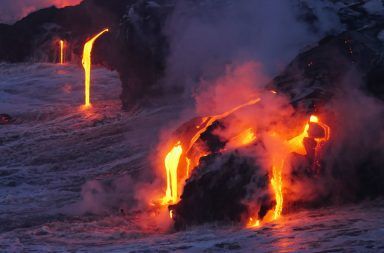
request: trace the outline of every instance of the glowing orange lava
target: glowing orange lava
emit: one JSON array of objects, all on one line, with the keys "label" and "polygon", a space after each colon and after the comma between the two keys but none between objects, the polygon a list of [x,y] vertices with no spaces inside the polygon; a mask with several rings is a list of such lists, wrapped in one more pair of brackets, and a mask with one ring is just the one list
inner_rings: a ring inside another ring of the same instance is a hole
[{"label": "glowing orange lava", "polygon": [[[179,140],[176,145],[168,152],[164,160],[166,173],[167,183],[165,196],[163,197],[161,201],[163,205],[171,203],[172,204],[176,204],[179,198],[178,189],[178,169],[181,156],[183,152],[182,145]],[[215,116],[207,117],[203,118],[201,124],[195,127],[196,131],[195,135],[191,139],[188,144],[184,154],[188,154],[189,151],[199,138],[201,134],[205,132],[209,126],[210,126],[216,121],[220,119],[224,118],[237,111],[247,106],[253,105],[259,102],[261,98],[257,98],[251,100],[244,104],[238,106],[228,111],[221,114]],[[190,158],[186,157],[186,165],[185,172],[188,178],[190,174],[190,169],[197,163],[200,158],[206,155],[206,154],[202,152],[194,158],[192,163]],[[244,139],[241,141],[248,143],[254,140],[255,136],[251,128],[245,134]]]},{"label": "glowing orange lava", "polygon": [[[164,161],[167,181],[166,192],[162,200],[162,205],[171,204],[176,204],[179,200],[179,182],[181,175],[179,179],[178,171],[180,166],[184,166],[185,174],[180,173],[188,179],[191,174],[191,170],[197,166],[201,157],[207,155],[207,151],[195,144],[203,133],[216,121],[224,118],[245,107],[257,104],[261,99],[255,98],[226,112],[214,116],[204,117],[198,123],[194,123],[193,128],[194,130],[186,140],[182,138],[178,141],[166,155]],[[289,138],[285,135],[279,135],[273,128],[269,133],[271,138],[277,141],[279,148],[270,150],[271,168],[271,173],[270,184],[275,196],[275,207],[261,220],[255,218],[255,216],[250,217],[246,227],[256,227],[260,226],[262,222],[267,222],[278,219],[282,214],[284,206],[284,193],[283,195],[284,181],[283,174],[285,166],[291,153],[295,153],[303,155],[308,155],[304,143],[305,138],[311,137],[309,131],[312,124],[316,124],[324,129],[324,137],[314,139],[317,145],[316,150],[321,143],[330,140],[330,128],[325,124],[320,121],[319,116],[311,115],[309,119],[305,124],[302,131],[295,137]],[[245,130],[239,132],[239,134],[231,139],[227,144],[232,148],[241,147],[253,143],[257,138],[254,128],[244,127]],[[170,212],[171,219],[175,215]]]},{"label": "glowing orange lava", "polygon": [[330,127],[327,125],[319,121],[319,118],[316,116],[311,116],[310,122],[312,123],[316,123],[323,128],[325,132],[325,136],[322,138],[316,138],[315,140],[320,144],[324,142],[325,142],[329,141],[330,137]]},{"label": "glowing orange lava", "polygon": [[251,228],[260,227],[261,223],[260,220],[256,219],[255,219],[251,217],[251,219],[250,217],[247,225],[247,228]]},{"label": "glowing orange lava", "polygon": [[171,203],[172,204],[176,203],[178,200],[178,176],[177,171],[179,164],[180,158],[182,154],[183,150],[181,146],[180,142],[178,142],[167,155],[164,162],[165,164],[167,179],[167,184],[166,193],[162,201],[163,204],[167,204]]},{"label": "glowing orange lava", "polygon": [[91,54],[93,47],[94,44],[97,39],[105,33],[109,31],[109,29],[105,29],[96,35],[91,39],[85,43],[83,51],[83,55],[82,64],[84,68],[85,74],[85,104],[83,104],[87,107],[91,106],[90,97],[90,90],[91,74],[90,76],[91,68]]},{"label": "glowing orange lava", "polygon": [[238,136],[234,137],[231,141],[232,143],[236,143],[234,145],[239,147],[247,145],[252,143],[252,142],[256,140],[256,136],[253,129],[251,128],[249,128],[239,134]]},{"label": "glowing orange lava", "polygon": [[294,152],[302,155],[306,155],[307,153],[303,144],[303,140],[309,136],[308,133],[309,127],[310,129],[310,124],[308,123],[315,123],[322,127],[324,129],[325,133],[325,137],[323,138],[316,138],[315,140],[320,144],[321,142],[325,142],[329,140],[330,138],[330,127],[325,124],[321,122],[320,121],[318,117],[314,115],[311,115],[309,122],[306,124],[301,134],[293,138],[288,142],[291,149],[291,152]]},{"label": "glowing orange lava", "polygon": [[283,180],[282,173],[284,165],[284,159],[277,159],[273,161],[272,176],[271,183],[273,189],[275,193],[275,200],[276,202],[273,217],[274,220],[278,219],[281,215],[283,208],[283,191],[282,193],[283,185]]},{"label": "glowing orange lava", "polygon": [[262,100],[260,98],[256,98],[251,100],[228,111],[221,114],[209,117],[205,117],[202,124],[198,127],[199,131],[194,135],[189,144],[189,149],[188,147],[189,150],[198,139],[202,133],[204,133],[207,129],[209,127],[216,121],[224,118],[245,107],[250,106],[256,104]]},{"label": "glowing orange lava", "polygon": [[63,40],[60,40],[59,45],[60,43],[60,63],[61,65],[64,64],[64,47],[65,45]]},{"label": "glowing orange lava", "polygon": [[[277,156],[273,158],[273,163],[271,184],[275,194],[276,205],[275,206],[273,218],[274,220],[278,219],[281,215],[283,208],[284,198],[282,190],[283,190],[283,180],[282,173],[286,157],[281,157],[281,155],[276,154]],[[330,137],[330,128],[325,124],[321,122],[317,116],[311,115],[310,119],[306,124],[302,132],[297,136],[288,141],[289,154],[293,152],[303,155],[308,155],[304,145],[304,139],[310,136],[309,135],[308,131],[310,127],[310,123],[316,123],[324,129],[325,133],[325,138],[315,138],[317,144],[328,141]]]}]

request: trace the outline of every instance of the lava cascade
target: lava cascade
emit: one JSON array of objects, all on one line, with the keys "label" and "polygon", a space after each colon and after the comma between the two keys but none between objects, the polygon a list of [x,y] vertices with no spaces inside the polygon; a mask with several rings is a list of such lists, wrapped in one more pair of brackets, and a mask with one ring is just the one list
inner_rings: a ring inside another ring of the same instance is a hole
[{"label": "lava cascade", "polygon": [[[325,124],[321,122],[317,116],[311,115],[309,119],[299,134],[290,139],[282,135],[277,134],[278,131],[271,130],[269,134],[271,137],[279,140],[284,148],[283,152],[276,150],[272,151],[270,157],[271,162],[270,181],[270,186],[273,191],[275,200],[275,207],[261,220],[252,216],[249,219],[247,227],[256,227],[260,226],[262,222],[267,222],[278,219],[282,214],[284,206],[284,187],[290,187],[284,185],[283,172],[290,154],[294,153],[306,155],[306,149],[304,143],[305,138],[309,137],[310,124],[318,124],[325,131],[325,136],[320,138],[314,138],[317,144],[316,149],[316,155],[321,144],[329,140],[330,136],[330,128]],[[191,170],[197,166],[200,158],[208,154],[201,150],[195,157],[190,157],[189,152],[194,145],[204,132],[216,121],[223,119],[245,107],[254,105],[261,101],[260,97],[247,102],[219,115],[202,118],[201,124],[195,126],[196,131],[191,138],[183,143],[178,141],[167,154],[164,159],[167,182],[166,189],[166,193],[162,200],[162,204],[174,204],[178,202],[180,197],[179,190],[182,182],[190,176]],[[231,143],[235,143],[234,147],[239,147],[248,145],[258,140],[256,132],[253,128],[245,128],[231,140]],[[180,178],[179,174],[183,172],[186,178]],[[186,161],[181,163],[181,159]],[[170,214],[172,219],[173,214]]]},{"label": "lava cascade", "polygon": [[93,47],[94,44],[97,39],[105,33],[110,31],[108,30],[110,29],[105,29],[99,33],[85,43],[84,47],[83,52],[82,64],[84,69],[85,75],[85,104],[83,104],[87,107],[91,106],[90,94],[91,78],[91,67],[92,63],[91,59],[91,55]]}]

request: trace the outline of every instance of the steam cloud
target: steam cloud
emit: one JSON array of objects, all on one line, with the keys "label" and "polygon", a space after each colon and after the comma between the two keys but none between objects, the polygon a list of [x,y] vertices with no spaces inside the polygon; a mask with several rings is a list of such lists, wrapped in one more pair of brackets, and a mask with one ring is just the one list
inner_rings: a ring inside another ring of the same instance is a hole
[{"label": "steam cloud", "polygon": [[55,7],[62,8],[68,6],[76,5],[82,2],[82,0],[1,0],[0,17],[0,23],[11,23],[16,21],[24,17],[30,13],[40,9],[52,6],[57,6]]},{"label": "steam cloud", "polygon": [[[170,51],[164,83],[171,87],[182,86],[188,95],[193,94],[195,101],[195,113],[201,115],[210,115],[223,112],[234,106],[246,102],[250,95],[262,92],[263,86],[289,62],[303,48],[316,42],[326,33],[332,30],[341,28],[335,19],[329,24],[330,17],[336,19],[331,15],[321,11],[323,1],[316,1],[315,13],[320,13],[316,31],[297,19],[298,10],[292,1],[280,0],[262,0],[258,1],[240,0],[232,4],[222,1],[222,5],[210,8],[209,4],[202,6],[191,6],[191,1],[179,0],[166,28],[167,34],[170,41]],[[326,151],[327,160],[325,162],[326,173],[322,179],[317,182],[303,182],[301,189],[292,187],[297,197],[308,200],[327,195],[330,189],[339,193],[335,197],[347,194],[361,193],[361,189],[367,184],[360,176],[361,164],[374,153],[377,155],[372,164],[379,168],[384,164],[383,157],[384,138],[383,127],[383,104],[355,89],[346,85],[324,110],[323,114],[332,115],[339,121],[331,121],[332,136],[337,136]],[[142,194],[130,178],[121,181],[117,179],[110,184],[114,186],[108,189],[93,181],[87,183],[83,188],[83,201],[81,209],[91,212],[105,212],[113,206],[124,206],[123,202],[134,204]],[[269,106],[238,114],[245,124],[267,125],[276,121],[275,118],[285,118],[294,112],[286,97],[261,94]],[[379,182],[384,180],[384,175],[373,175]],[[110,204],[111,196],[121,196],[124,192],[124,198],[113,198]],[[219,134],[224,138],[227,133],[223,132]],[[347,180],[342,179],[343,175],[348,175]],[[256,118],[248,116],[260,115]],[[374,131],[367,131],[368,127]],[[125,189],[130,189],[128,194]],[[367,105],[370,109],[367,113]],[[102,202],[108,199],[108,203]]]}]

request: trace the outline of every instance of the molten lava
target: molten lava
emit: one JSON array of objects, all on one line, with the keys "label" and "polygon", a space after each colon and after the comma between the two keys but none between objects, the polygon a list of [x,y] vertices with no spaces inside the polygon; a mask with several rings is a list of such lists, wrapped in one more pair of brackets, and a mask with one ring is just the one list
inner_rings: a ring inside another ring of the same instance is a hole
[{"label": "molten lava", "polygon": [[[283,194],[283,181],[282,172],[284,168],[285,161],[288,157],[282,157],[277,151],[273,160],[272,175],[271,184],[275,194],[275,199],[276,203],[273,218],[274,220],[278,219],[281,215],[283,208],[284,197]],[[304,145],[304,139],[310,137],[308,132],[310,128],[310,123],[315,123],[322,127],[325,132],[325,138],[314,138],[317,143],[316,152],[315,157],[318,152],[318,148],[320,144],[329,140],[330,138],[330,128],[325,124],[321,122],[317,116],[311,115],[310,119],[306,124],[302,132],[297,136],[288,141],[287,145],[289,153],[297,153],[303,155],[307,155],[306,149]]]},{"label": "molten lava", "polygon": [[169,203],[173,204],[177,202],[178,200],[178,176],[177,171],[179,164],[180,158],[182,154],[183,150],[181,146],[180,142],[178,142],[167,155],[164,162],[165,162],[166,173],[167,177],[167,183],[166,194],[163,199],[162,202],[164,204],[169,204]]},{"label": "molten lava", "polygon": [[[275,202],[274,208],[263,217],[251,216],[248,221],[247,227],[256,227],[260,226],[262,222],[267,222],[278,219],[282,214],[284,206],[284,187],[290,187],[284,184],[283,173],[289,163],[290,154],[295,153],[305,156],[308,154],[304,143],[306,138],[314,140],[316,145],[315,156],[315,160],[320,145],[330,139],[330,129],[326,124],[322,123],[317,116],[312,115],[297,136],[292,138],[291,130],[286,134],[286,130],[276,129],[277,125],[267,130],[267,134],[266,139],[270,138],[271,143],[268,149],[270,163],[270,186],[274,194]],[[201,118],[201,121],[195,122],[189,133],[188,137],[183,135],[167,154],[164,160],[167,183],[165,195],[162,200],[162,205],[171,204],[176,204],[179,200],[179,192],[180,182],[190,177],[192,169],[199,165],[200,158],[210,153],[205,148],[197,143],[201,136],[213,123],[226,117],[245,107],[256,104],[262,99],[256,98],[223,113],[218,115]],[[242,131],[236,130],[237,135],[229,139],[223,152],[229,149],[241,147],[254,143],[259,138],[256,136],[257,126],[251,127],[245,125],[241,127]],[[170,218],[175,217],[175,213],[170,213]],[[315,132],[321,127],[323,131]],[[260,140],[262,141],[264,137],[260,134]]]},{"label": "molten lava", "polygon": [[245,146],[252,143],[253,142],[257,139],[253,129],[251,128],[249,128],[247,129],[236,136],[231,140],[230,141],[230,145],[233,147],[240,147]]},{"label": "molten lava", "polygon": [[316,116],[312,115],[310,119],[311,124],[312,123],[315,123],[322,127],[325,133],[325,136],[322,138],[316,138],[314,139],[318,142],[317,143],[321,144],[321,143],[329,141],[330,137],[330,127],[327,125],[319,121],[319,118]]},{"label": "molten lava", "polygon": [[275,199],[276,203],[274,211],[273,219],[275,220],[279,218],[281,215],[283,208],[283,191],[282,193],[283,185],[282,173],[283,169],[285,160],[283,159],[275,159],[273,162],[272,174],[273,176],[271,180],[271,184],[275,194]]},{"label": "molten lava", "polygon": [[255,219],[251,217],[251,219],[250,217],[247,225],[247,228],[251,228],[260,227],[261,224],[260,221],[261,220]]},{"label": "molten lava", "polygon": [[91,74],[90,76],[91,68],[91,54],[93,47],[94,44],[97,39],[105,33],[109,31],[109,29],[105,29],[96,35],[91,39],[85,43],[83,51],[83,55],[82,64],[84,68],[85,74],[85,106],[87,107],[91,106],[90,97],[90,90]]},{"label": "molten lava", "polygon": [[[181,156],[183,153],[182,145],[179,140],[176,145],[168,152],[164,160],[166,173],[167,183],[166,191],[165,195],[161,201],[163,205],[169,203],[173,204],[177,203],[179,199],[178,188],[178,182],[179,178],[178,169]],[[251,100],[228,111],[218,115],[203,118],[201,124],[196,126],[195,128],[197,132],[193,136],[187,145],[183,145],[187,147],[184,154],[188,154],[188,153],[192,147],[200,137],[200,135],[206,131],[215,121],[222,119],[243,108],[258,103],[260,100],[260,98],[256,98]],[[186,166],[185,171],[187,177],[189,177],[191,168],[195,167],[199,159],[207,154],[201,152],[196,156],[194,158],[192,163],[191,158],[185,156],[185,162]],[[252,129],[248,129],[243,135],[241,140],[245,145],[251,142],[256,138]]]},{"label": "molten lava", "polygon": [[206,131],[208,127],[209,127],[216,121],[224,118],[228,116],[245,107],[250,106],[256,104],[262,100],[260,98],[256,98],[251,100],[246,103],[240,105],[228,111],[221,114],[209,117],[207,117],[203,119],[203,123],[199,126],[196,128],[200,130],[194,135],[189,144],[189,149],[192,147],[195,142],[199,139],[200,135]]},{"label": "molten lava", "polygon": [[65,61],[64,56],[64,50],[65,44],[63,40],[60,40],[59,45],[60,43],[60,63],[61,65],[64,64],[64,59]]},{"label": "molten lava", "polygon": [[301,134],[293,138],[288,142],[291,149],[291,152],[294,152],[302,155],[306,155],[307,153],[303,144],[304,139],[308,137],[309,137],[308,131],[310,127],[310,123],[315,123],[317,124],[324,129],[325,133],[325,137],[323,138],[316,138],[317,143],[320,144],[329,140],[330,138],[330,128],[325,124],[320,122],[319,118],[315,115],[311,115],[309,122],[306,124]]}]

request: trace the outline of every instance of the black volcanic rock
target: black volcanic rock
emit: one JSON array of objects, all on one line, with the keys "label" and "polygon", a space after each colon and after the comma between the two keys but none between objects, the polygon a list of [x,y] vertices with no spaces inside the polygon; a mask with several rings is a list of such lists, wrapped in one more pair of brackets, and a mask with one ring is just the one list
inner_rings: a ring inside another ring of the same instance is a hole
[{"label": "black volcanic rock", "polygon": [[66,57],[75,56],[70,60],[80,64],[83,44],[90,37],[106,27],[110,28],[110,32],[99,39],[94,48],[93,57],[94,63],[103,65],[119,72],[121,78],[123,91],[121,96],[123,107],[130,108],[136,103],[142,101],[146,95],[157,92],[155,85],[156,81],[160,79],[165,67],[165,56],[168,48],[165,38],[162,34],[162,27],[170,11],[167,4],[165,8],[161,4],[168,1],[163,0],[153,1],[149,5],[148,1],[134,0],[114,0],[110,1],[94,0],[85,0],[81,5],[59,9],[54,7],[43,9],[33,13],[12,25],[0,25],[0,61],[14,62],[33,61],[46,61],[53,62],[57,61],[57,44],[60,38],[69,42],[70,52]]},{"label": "black volcanic rock", "polygon": [[[99,39],[94,48],[94,62],[118,71],[122,82],[122,93],[121,98],[124,108],[130,108],[139,102],[145,101],[146,97],[161,94],[160,82],[166,69],[166,59],[169,53],[168,39],[165,34],[164,29],[169,16],[172,15],[176,0],[85,0],[81,5],[59,9],[53,7],[37,11],[12,25],[0,25],[0,61],[16,62],[29,61],[57,61],[57,41],[62,38],[69,42],[71,54],[66,57],[74,56],[71,61],[80,63],[83,44],[89,37],[107,26],[111,31]],[[383,89],[379,84],[383,79],[383,64],[381,59],[382,45],[377,36],[382,29],[384,20],[382,15],[368,12],[364,7],[365,1],[359,1],[355,4],[351,4],[346,0],[331,0],[331,5],[336,2],[342,6],[335,15],[348,31],[340,35],[326,38],[315,48],[298,56],[281,76],[276,78],[274,84],[282,90],[297,98],[299,91],[307,98],[313,97],[312,101],[329,97],[329,87],[335,87],[341,76],[352,66],[361,67],[366,79],[368,89],[382,98]],[[309,29],[318,30],[319,20],[315,11],[303,1],[299,0],[297,18],[309,25]],[[229,0],[222,1],[212,0],[188,0],[197,14],[201,8],[217,9],[222,5],[234,5],[237,1]],[[352,47],[353,55],[348,54]],[[293,87],[294,82],[299,84]]]},{"label": "black volcanic rock", "polygon": [[384,23],[371,28],[359,31],[351,31],[345,32],[337,36],[331,36],[324,39],[315,47],[298,55],[287,67],[283,73],[276,77],[270,85],[284,93],[289,95],[296,105],[300,104],[310,109],[314,105],[320,105],[326,103],[342,85],[344,80],[350,72],[361,78],[362,89],[379,98],[384,100],[384,91],[382,83],[384,79],[384,61],[382,55],[384,48],[384,43],[378,38],[378,34],[384,29]]},{"label": "black volcanic rock", "polygon": [[179,229],[189,226],[209,222],[219,221],[226,222],[244,222],[250,215],[246,202],[247,198],[257,196],[260,207],[259,216],[263,217],[266,213],[266,211],[272,208],[273,204],[268,194],[268,175],[260,169],[255,158],[244,156],[236,152],[224,155],[220,154],[210,155],[201,159],[200,165],[194,170],[192,175],[187,181],[179,203],[168,208],[172,210],[176,228]]}]

